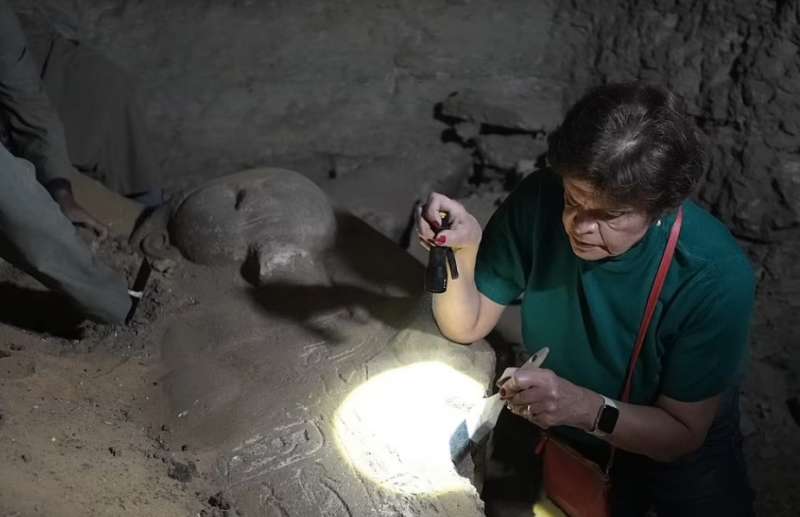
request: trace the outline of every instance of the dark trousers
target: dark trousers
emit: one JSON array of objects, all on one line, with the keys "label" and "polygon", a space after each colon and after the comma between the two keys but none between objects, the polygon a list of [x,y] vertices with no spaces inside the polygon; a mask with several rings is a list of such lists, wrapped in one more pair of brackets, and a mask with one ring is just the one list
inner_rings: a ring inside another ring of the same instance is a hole
[{"label": "dark trousers", "polygon": [[[742,451],[739,424],[739,404],[738,389],[734,389],[723,395],[719,412],[713,423],[702,448],[672,463],[659,463],[643,456],[619,451],[612,474],[613,491],[612,505],[614,517],[631,517],[647,515],[649,511],[654,511],[658,517],[685,517],[719,515],[730,517],[753,516],[753,496]],[[491,456],[488,462],[483,497],[487,502],[487,509],[499,505],[499,501],[521,501],[532,504],[538,495],[541,484],[541,466],[534,452],[537,435],[535,427],[504,410],[492,439]]]},{"label": "dark trousers", "polygon": [[634,454],[620,454],[613,473],[615,515],[623,517],[643,515],[651,506],[659,517],[685,517],[719,515],[734,517],[753,516],[753,493],[750,486],[741,445],[742,439],[739,426],[739,403],[738,388],[723,395],[719,413],[715,419],[701,448],[685,457],[670,463],[660,463]]}]

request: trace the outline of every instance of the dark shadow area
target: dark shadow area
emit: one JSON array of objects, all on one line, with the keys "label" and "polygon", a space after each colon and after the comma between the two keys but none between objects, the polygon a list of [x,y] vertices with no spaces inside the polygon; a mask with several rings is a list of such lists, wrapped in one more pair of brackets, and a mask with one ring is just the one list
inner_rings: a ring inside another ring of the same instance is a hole
[{"label": "dark shadow area", "polygon": [[443,143],[456,143],[462,145],[466,145],[457,133],[453,128],[447,128],[440,133],[440,141]]},{"label": "dark shadow area", "polygon": [[256,249],[251,247],[248,251],[244,261],[243,261],[239,271],[241,276],[252,286],[258,287],[260,283],[260,268],[259,257]]},{"label": "dark shadow area", "polygon": [[383,286],[397,288],[411,295],[422,294],[424,287],[424,267],[415,259],[397,244],[384,237],[362,220],[347,212],[337,212],[337,234],[335,243],[326,261],[330,265],[339,267],[328,267],[329,271],[335,271],[342,267],[350,274],[364,281],[367,285],[379,287]]},{"label": "dark shadow area", "polygon": [[416,199],[408,216],[405,228],[399,242],[399,246],[404,249],[408,250],[412,244],[416,246],[418,237],[417,232],[417,209],[426,201]]},{"label": "dark shadow area", "polygon": [[[497,330],[493,330],[484,338],[494,352],[496,357],[494,381],[498,378],[507,367],[518,367],[527,358],[522,356],[527,354],[522,345],[508,341]],[[493,381],[491,385],[493,394],[496,388]]]},{"label": "dark shadow area", "polygon": [[3,308],[0,312],[0,322],[33,332],[47,334],[68,339],[78,339],[82,337],[82,331],[79,326],[83,319],[80,313],[66,297],[55,292],[30,289],[6,282],[0,282],[0,298]]},{"label": "dark shadow area", "polygon": [[257,288],[251,288],[248,292],[257,306],[269,314],[288,320],[293,320],[332,344],[341,343],[341,338],[321,321],[315,321],[316,318],[345,309],[353,320],[366,323],[370,316],[395,329],[411,328],[411,313],[418,300],[417,296],[401,298],[381,295],[353,285],[309,286],[285,283],[270,283]]},{"label": "dark shadow area", "polygon": [[[457,117],[449,116],[444,113],[444,102],[436,102],[433,108],[433,118],[448,125],[454,125],[464,121]],[[448,98],[452,97],[458,94],[457,90],[456,92],[449,93]]]},{"label": "dark shadow area", "polygon": [[540,458],[535,452],[535,447],[538,441],[536,427],[503,408],[490,438],[493,444],[486,449],[484,486],[480,497],[485,501],[485,512],[488,517],[506,517],[531,514],[531,509],[539,494],[541,482]]},{"label": "dark shadow area", "polygon": [[258,257],[254,252],[245,259],[240,272],[252,287],[247,291],[259,307],[269,314],[294,321],[334,343],[338,341],[324,325],[314,320],[346,309],[354,320],[366,319],[364,312],[396,329],[404,328],[410,312],[423,292],[424,269],[418,262],[395,243],[384,237],[362,220],[347,212],[337,212],[337,231],[334,244],[324,256],[324,261],[331,285],[308,285],[283,281],[260,283]]},{"label": "dark shadow area", "polygon": [[[483,134],[482,126],[479,122],[474,124],[469,121],[460,119],[456,117],[445,115],[443,109],[443,102],[434,104],[433,115],[434,120],[441,122],[448,126],[440,134],[440,141],[443,143],[456,143],[466,149],[473,149],[477,147],[474,138],[468,135],[460,134],[456,127],[458,124],[468,124],[473,125],[478,128],[475,134]],[[456,91],[449,96],[457,95]]]},{"label": "dark shadow area", "polygon": [[481,135],[489,134],[509,136],[512,135],[528,135],[534,138],[538,135],[543,134],[543,132],[512,128],[505,126],[486,123],[481,123]]}]

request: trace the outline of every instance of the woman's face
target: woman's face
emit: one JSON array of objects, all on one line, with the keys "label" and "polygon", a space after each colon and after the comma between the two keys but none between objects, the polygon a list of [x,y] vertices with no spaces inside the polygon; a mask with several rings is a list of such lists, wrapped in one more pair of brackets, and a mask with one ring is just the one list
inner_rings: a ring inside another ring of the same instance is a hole
[{"label": "woman's face", "polygon": [[620,255],[627,251],[645,235],[651,221],[644,212],[632,208],[612,205],[587,182],[583,180],[564,178],[564,207],[562,221],[574,253],[583,260],[593,261]]}]

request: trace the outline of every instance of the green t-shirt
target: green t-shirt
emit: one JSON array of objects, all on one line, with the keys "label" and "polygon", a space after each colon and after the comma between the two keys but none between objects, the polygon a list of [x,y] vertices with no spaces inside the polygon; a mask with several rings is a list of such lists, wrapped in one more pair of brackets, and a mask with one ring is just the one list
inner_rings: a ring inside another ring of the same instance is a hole
[{"label": "green t-shirt", "polygon": [[[641,241],[621,256],[594,262],[579,259],[572,251],[562,223],[563,191],[561,180],[554,173],[544,172],[528,176],[497,210],[485,228],[478,255],[475,278],[479,291],[494,301],[506,306],[520,297],[524,345],[531,353],[546,345],[551,351],[543,366],[574,383],[616,399],[620,397],[627,368],[650,290],[674,220],[674,215],[662,218],[661,224],[653,224]],[[631,402],[651,405],[660,394],[682,401],[699,401],[720,393],[733,384],[740,375],[747,348],[749,326],[754,299],[754,277],[748,260],[726,228],[714,217],[688,200],[684,205],[684,221],[680,239],[636,369]]]}]

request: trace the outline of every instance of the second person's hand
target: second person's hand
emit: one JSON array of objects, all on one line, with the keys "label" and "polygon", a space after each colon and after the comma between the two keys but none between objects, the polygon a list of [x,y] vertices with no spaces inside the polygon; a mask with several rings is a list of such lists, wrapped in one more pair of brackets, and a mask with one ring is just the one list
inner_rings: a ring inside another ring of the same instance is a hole
[{"label": "second person's hand", "polygon": [[73,225],[87,228],[93,232],[98,242],[102,242],[106,240],[109,234],[109,228],[99,221],[85,210],[81,205],[76,202],[71,192],[67,191],[56,192],[54,198],[62,212]]}]

